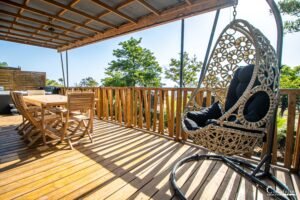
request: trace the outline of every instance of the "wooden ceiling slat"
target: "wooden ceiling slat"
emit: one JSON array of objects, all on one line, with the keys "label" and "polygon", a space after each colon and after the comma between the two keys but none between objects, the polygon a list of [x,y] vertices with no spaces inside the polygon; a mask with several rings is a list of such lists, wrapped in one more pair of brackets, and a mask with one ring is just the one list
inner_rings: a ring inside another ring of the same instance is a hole
[{"label": "wooden ceiling slat", "polygon": [[[0,24],[0,28],[4,28],[20,32],[23,32],[28,34],[32,34],[47,38],[51,39],[55,39],[63,42],[61,44],[69,43],[70,41],[59,38],[59,35],[55,34],[57,35],[55,36],[54,37],[42,34],[35,32],[28,31],[26,30],[20,29],[13,27],[8,27],[1,25]],[[14,24],[16,25],[23,26],[23,24],[19,25],[20,24],[15,22]],[[2,21],[4,21],[0,19],[0,23]],[[35,28],[34,30],[36,30]]]},{"label": "wooden ceiling slat", "polygon": [[[25,24],[17,22],[13,22],[8,20],[2,19],[0,19],[0,22],[11,23],[11,25],[14,25],[21,26],[25,28],[29,28],[30,29],[35,30],[35,33],[46,37],[46,36],[47,35],[41,34],[37,31],[42,31],[47,32],[47,30],[33,26],[32,26]],[[73,38],[67,35],[54,33],[56,36],[50,37],[54,39],[55,39],[64,41],[69,43],[70,41],[71,40],[66,40],[58,37],[61,35],[64,35],[62,36],[67,37],[73,40],[79,38]],[[27,31],[22,29],[23,32],[29,32],[31,31]],[[10,28],[14,28],[15,27],[11,26]],[[3,28],[5,27],[3,26],[2,26]],[[20,30],[21,30],[21,29],[17,29]],[[49,37],[51,36],[47,36],[48,37]],[[7,26],[6,28],[8,28]],[[33,31],[32,33],[34,33]]]},{"label": "wooden ceiling slat", "polygon": [[111,7],[104,3],[97,0],[92,0],[93,2],[109,11],[129,21],[135,24],[138,22],[134,19],[122,13],[116,9]]},{"label": "wooden ceiling slat", "polygon": [[33,41],[28,41],[12,37],[8,36],[1,36],[0,34],[0,40],[5,40],[9,41],[14,42],[30,45],[38,46],[41,47],[45,47],[55,49],[57,48],[57,46],[45,44],[44,43],[40,43]]},{"label": "wooden ceiling slat", "polygon": [[65,5],[52,0],[43,0],[46,2],[52,5],[54,5],[60,8],[63,8],[65,10],[71,11],[79,15],[83,16],[87,18],[95,21],[105,25],[112,28],[117,28],[116,26],[112,24],[97,18],[98,17],[95,17],[79,10],[75,9],[72,7],[68,5],[67,6]]},{"label": "wooden ceiling slat", "polygon": [[1,1],[1,2],[13,7],[22,8],[28,11],[44,16],[52,18],[63,22],[78,26],[86,29],[93,32],[100,33],[102,32],[98,30],[84,25],[80,23],[69,20],[56,15],[50,14],[46,12],[33,8],[30,7],[26,5],[24,5],[17,3],[9,1]]},{"label": "wooden ceiling slat", "polygon": [[[181,19],[207,12],[234,5],[235,0],[185,0],[181,2],[174,1],[172,5],[166,8],[160,8],[157,1],[153,1],[150,5],[147,0],[124,0],[118,5],[113,7],[99,0],[94,0],[84,1],[91,6],[100,6],[106,10],[97,16],[73,6],[83,0],[70,0],[68,4],[63,4],[59,1],[45,0],[38,0],[46,2],[37,8],[31,4],[27,3],[31,0],[26,0],[21,4],[14,0],[0,0],[1,4],[4,4],[14,8],[20,8],[13,12],[6,9],[0,10],[0,23],[4,22],[8,25],[0,25],[2,31],[0,39],[50,48],[56,48],[59,52],[89,44],[133,32]],[[104,21],[104,16],[111,13],[110,21],[118,21],[120,17],[128,21],[124,24],[119,26],[114,22],[104,22],[113,25],[107,27],[118,27],[116,28],[104,29],[103,33],[96,27],[87,24],[93,22],[101,23],[100,20]],[[130,14],[136,12],[136,6],[126,8],[126,14],[120,11],[121,8],[125,7],[134,2],[142,4],[138,7],[144,11],[146,9],[150,11],[146,14],[138,19],[133,19]],[[61,8],[57,14],[50,14],[45,3]],[[62,14],[66,12],[75,18],[72,18]],[[14,19],[6,19],[1,16],[11,16]],[[76,29],[80,29],[88,30],[84,32]],[[47,34],[44,32],[52,33],[54,34]],[[51,32],[50,28],[54,28]],[[149,12],[154,13],[149,15]]]},{"label": "wooden ceiling slat", "polygon": [[[130,4],[134,2],[136,2],[136,0],[129,0],[125,1],[118,5],[115,9],[118,10],[129,5]],[[97,18],[100,18],[112,12],[108,10],[107,11],[102,13],[97,16]],[[88,20],[88,21],[84,23],[87,24],[91,22],[91,20]]]},{"label": "wooden ceiling slat", "polygon": [[136,1],[137,0],[127,0],[119,4],[116,8],[117,10],[121,8],[125,7],[132,3]]},{"label": "wooden ceiling slat", "polygon": [[46,42],[50,42],[54,44],[61,45],[66,43],[56,42],[54,42],[46,39],[40,38],[29,36],[24,35],[17,33],[9,32],[0,30],[0,33],[6,34],[8,35],[21,37],[26,39],[30,39],[28,40],[32,39],[41,41]]},{"label": "wooden ceiling slat", "polygon": [[[72,29],[66,28],[62,26],[57,25],[49,23],[50,22],[45,22],[34,18],[18,15],[14,13],[9,12],[1,10],[0,9],[0,13],[8,15],[14,17],[19,17],[19,19],[24,19],[28,21],[34,22],[40,24],[55,28],[66,31],[72,32],[85,37],[89,36],[89,35]],[[77,37],[73,37],[74,39],[78,39]],[[68,36],[71,37],[73,36]]]},{"label": "wooden ceiling slat", "polygon": [[156,15],[159,16],[160,14],[160,12],[148,3],[146,1],[142,0],[135,0],[138,2],[142,5],[147,9],[152,12]]},{"label": "wooden ceiling slat", "polygon": [[140,30],[156,26],[183,18],[189,17],[203,13],[226,7],[234,5],[234,0],[222,0],[224,1],[216,0],[195,0],[192,5],[184,4],[180,4],[179,6],[171,8],[161,12],[160,16],[154,15],[149,15],[140,19],[136,25],[132,24],[126,24],[120,27],[116,30],[109,30],[102,34],[98,34],[92,37],[86,38],[71,44],[58,48],[59,52],[85,45],[111,38],[116,36],[121,35]]},{"label": "wooden ceiling slat", "polygon": [[185,1],[188,5],[192,5],[192,2],[189,0],[185,0]]}]

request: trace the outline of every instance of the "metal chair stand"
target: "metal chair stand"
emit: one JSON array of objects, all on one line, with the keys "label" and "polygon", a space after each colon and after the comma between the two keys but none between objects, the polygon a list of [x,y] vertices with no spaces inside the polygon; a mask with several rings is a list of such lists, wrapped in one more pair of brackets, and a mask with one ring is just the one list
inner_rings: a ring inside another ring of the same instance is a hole
[{"label": "metal chair stand", "polygon": [[[182,191],[181,191],[176,182],[176,172],[180,167],[186,163],[191,162],[203,160],[209,160],[220,161],[224,163],[229,167],[242,176],[263,190],[271,197],[275,199],[286,200],[297,200],[296,194],[290,190],[287,186],[270,173],[270,168],[271,158],[270,154],[265,155],[264,157],[258,165],[251,164],[245,160],[239,159],[235,157],[219,155],[211,155],[197,154],[185,158],[176,163],[171,172],[170,177],[170,182],[175,196],[181,200],[185,200],[187,199]],[[283,191],[281,193],[275,190],[272,186],[267,184],[263,180],[267,179],[271,181]],[[242,168],[247,168],[249,172],[244,169]]]}]

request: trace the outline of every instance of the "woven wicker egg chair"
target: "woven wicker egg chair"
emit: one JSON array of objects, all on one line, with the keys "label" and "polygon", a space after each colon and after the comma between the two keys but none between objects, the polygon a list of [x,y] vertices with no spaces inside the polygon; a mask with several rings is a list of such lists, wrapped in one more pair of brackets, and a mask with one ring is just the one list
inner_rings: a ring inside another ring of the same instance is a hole
[{"label": "woven wicker egg chair", "polygon": [[[221,33],[211,53],[210,48],[213,38],[220,10],[217,11],[204,62],[197,89],[192,94],[183,114],[182,128],[196,144],[203,146],[218,154],[198,154],[189,156],[182,159],[175,164],[170,175],[170,184],[175,196],[179,199],[186,200],[185,194],[180,189],[176,181],[176,171],[184,164],[190,162],[204,160],[213,160],[222,162],[276,199],[297,199],[293,192],[273,175],[270,169],[272,155],[274,132],[274,124],[276,113],[279,94],[279,68],[281,65],[282,45],[283,27],[280,13],[274,0],[266,0],[270,7],[275,18],[277,29],[277,54],[269,41],[261,32],[246,21],[241,19],[234,19]],[[202,105],[197,105],[195,98],[201,86],[211,90],[212,94],[219,103],[223,110],[219,112],[220,116],[212,119],[198,127],[199,123],[193,123],[197,125],[187,127],[185,123],[192,110],[200,110]],[[252,152],[257,143],[265,137],[268,131],[269,134],[266,153],[262,159],[257,165],[249,163],[248,161],[235,156],[236,155]],[[240,71],[252,67],[251,72],[247,77],[249,79],[238,98],[233,101],[230,99],[230,95],[234,89],[234,82]],[[260,112],[259,118],[252,118],[248,116],[249,107],[257,111],[255,104],[250,107],[250,104],[262,96],[264,96],[263,101],[260,100],[255,102],[264,102],[266,106],[263,112]],[[267,179],[276,185],[276,189],[263,180]],[[233,13],[235,18],[236,13],[235,8],[237,4],[235,4]],[[231,101],[230,105],[227,101]],[[277,190],[279,187],[281,191]]]},{"label": "woven wicker egg chair", "polygon": [[[231,108],[227,109],[221,117],[217,119],[213,123],[203,127],[200,127],[196,130],[189,130],[183,122],[182,125],[183,129],[196,144],[203,146],[215,152],[227,155],[232,155],[243,154],[251,152],[255,146],[265,135],[273,117],[279,92],[278,88],[279,72],[276,54],[268,39],[257,29],[244,20],[239,19],[231,22],[222,32],[217,40],[209,59],[208,65],[203,82],[203,86],[211,89],[213,95],[219,102],[224,110],[225,105],[225,101],[230,83],[236,70],[241,66],[252,64],[254,65],[252,76],[248,85],[239,99],[234,104]],[[266,105],[268,108],[266,114],[262,118],[257,121],[250,121],[245,114],[245,110],[250,102],[262,95],[268,96],[269,101]],[[193,94],[189,103],[193,103],[195,109],[201,109],[201,105],[197,105],[193,98],[197,95],[198,89]],[[183,119],[187,118],[186,114],[191,110],[186,107]]]}]

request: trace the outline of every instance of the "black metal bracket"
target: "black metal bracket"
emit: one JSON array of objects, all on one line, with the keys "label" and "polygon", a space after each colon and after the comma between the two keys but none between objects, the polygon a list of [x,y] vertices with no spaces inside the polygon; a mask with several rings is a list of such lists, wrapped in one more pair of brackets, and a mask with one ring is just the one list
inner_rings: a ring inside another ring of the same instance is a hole
[{"label": "black metal bracket", "polygon": [[[175,195],[177,197],[181,200],[185,200],[187,199],[178,186],[176,182],[176,173],[177,169],[186,163],[194,161],[207,160],[211,160],[220,161],[224,163],[229,167],[259,187],[267,193],[271,197],[276,199],[285,200],[297,200],[295,192],[291,191],[286,185],[281,182],[274,176],[270,173],[261,168],[271,159],[269,156],[265,156],[259,164],[257,165],[252,164],[244,160],[239,159],[234,157],[218,155],[197,154],[185,158],[176,163],[176,165],[174,166],[170,175],[170,182]],[[265,183],[262,179],[268,179],[278,186],[283,193],[280,193],[271,186]],[[243,167],[249,169],[250,173],[244,170]]]}]

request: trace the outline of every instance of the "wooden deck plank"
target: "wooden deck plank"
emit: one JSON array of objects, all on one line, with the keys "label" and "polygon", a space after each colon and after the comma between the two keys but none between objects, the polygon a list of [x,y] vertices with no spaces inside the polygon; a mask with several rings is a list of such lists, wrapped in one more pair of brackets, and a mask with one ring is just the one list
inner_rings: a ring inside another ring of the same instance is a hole
[{"label": "wooden deck plank", "polygon": [[[238,200],[252,199],[256,199],[256,195],[257,189],[254,184],[253,184],[245,178],[243,177],[241,177],[241,181],[240,182],[239,187],[236,198]],[[243,169],[247,172],[249,172],[249,170],[245,169]]]},{"label": "wooden deck plank", "polygon": [[[288,186],[289,189],[293,191],[291,192],[295,192],[294,187],[291,176],[289,173],[283,170],[279,169],[274,169],[274,173],[275,175],[278,179],[279,180],[287,186]],[[277,185],[276,186],[276,190],[280,192],[281,193],[283,193]],[[297,190],[297,187],[296,188]],[[299,196],[298,197],[299,199]]]},{"label": "wooden deck plank", "polygon": [[224,164],[218,161],[209,175],[205,180],[205,181],[196,195],[193,199],[213,199],[218,189],[219,188],[215,186],[217,185],[219,186],[222,182],[225,176],[228,169],[228,167]]},{"label": "wooden deck plank", "polygon": [[182,192],[184,192],[187,198],[192,199],[196,194],[198,190],[198,189],[203,183],[207,177],[211,172],[216,163],[212,161],[204,161],[199,164],[201,164],[200,167],[197,168],[194,174],[190,177],[188,179],[181,188]]},{"label": "wooden deck plank", "polygon": [[[157,159],[161,162],[159,164],[158,161],[156,166],[148,162],[143,163],[142,165],[130,171],[119,178],[118,178],[111,183],[111,185],[108,185],[98,190],[94,193],[90,195],[85,199],[118,199],[123,198],[125,199],[130,197],[134,192],[136,190],[148,182],[153,178],[150,172],[154,172],[152,175],[159,174],[159,171],[162,170],[166,170],[166,167],[169,167],[178,157],[173,154],[172,157],[173,162],[164,162],[166,157],[162,157],[162,155],[160,159]],[[184,146],[179,147],[180,152],[185,152],[188,148]],[[168,156],[167,152],[165,156]],[[145,169],[145,165],[148,165]],[[163,167],[160,169],[158,167]]]},{"label": "wooden deck plank", "polygon": [[[78,161],[81,159],[84,161],[90,158],[86,156],[93,156],[92,153],[88,154],[87,153],[89,152],[85,152],[79,153],[75,151],[70,152],[59,157],[55,157],[51,159],[42,160],[36,163],[36,165],[31,165],[31,168],[19,168],[18,173],[17,174],[7,173],[8,178],[10,179],[4,179],[4,180],[0,182],[0,193],[2,193],[2,189],[1,186],[5,185],[6,189],[7,187],[13,190],[12,185],[17,185],[17,181],[18,179],[22,179],[22,184],[26,183],[27,184],[34,181],[36,176],[36,180],[37,180],[50,175],[58,172],[63,169],[67,168],[67,166],[75,162],[77,164],[82,163]],[[141,139],[143,138],[138,136],[136,140],[135,140],[131,138],[131,140],[126,142],[127,141],[122,141],[122,144],[125,145],[132,143]],[[101,148],[93,149],[94,152],[98,152],[102,149],[109,147],[104,142],[102,146],[101,144]],[[101,152],[104,156],[107,151],[106,150]],[[8,186],[9,183],[13,183],[14,184]],[[33,171],[34,171],[34,175],[32,176]],[[116,143],[112,143],[115,145],[116,145]],[[27,178],[29,182],[25,182],[27,181]],[[111,144],[107,143],[110,145],[113,145]],[[70,153],[74,152],[74,154]]]},{"label": "wooden deck plank", "polygon": [[[49,147],[45,149],[38,146],[30,149],[26,145],[20,138],[16,131],[12,130],[14,126],[8,126],[11,130],[0,132],[0,159],[0,199],[105,199],[176,199],[170,188],[169,179],[170,171],[176,162],[186,156],[196,153],[208,153],[196,147],[172,141],[159,136],[146,133],[106,122],[96,120],[94,128],[94,144],[90,143],[88,139],[71,150],[64,144]],[[214,161],[202,161],[198,162],[191,162],[181,167],[176,174],[179,186],[189,199],[270,199],[267,195],[222,163]],[[299,198],[300,176],[276,169],[274,174],[281,180],[294,189]]]},{"label": "wooden deck plank", "polygon": [[[112,172],[114,173],[110,173],[105,176],[98,179],[80,188],[80,190],[75,190],[70,194],[64,197],[64,198],[71,199],[75,198],[79,196],[86,196],[94,194],[97,190],[94,188],[101,189],[105,187],[104,183],[106,182],[103,180],[109,181],[109,180],[113,182],[113,181],[117,182],[120,176],[121,177],[125,179],[123,180],[127,180],[127,178],[128,174],[132,173],[133,170],[124,170],[124,168],[122,169],[117,169]],[[170,146],[164,146],[163,146],[165,149],[158,148],[157,150],[159,151],[158,153],[155,149],[154,154],[155,155],[151,154],[152,157],[145,161],[141,161],[144,163],[138,162],[140,163],[134,163],[136,168],[134,169],[134,167],[130,167],[130,169],[133,168],[134,170],[139,172],[142,168],[146,166],[149,167],[151,166],[151,162],[157,163],[160,159],[163,159],[165,152],[174,147]]]},{"label": "wooden deck plank", "polygon": [[[153,180],[152,184],[150,184],[151,186],[151,190],[156,187],[153,183],[159,183],[159,180],[161,180],[167,177],[168,179],[168,175],[171,169],[178,160],[189,154],[192,149],[193,148],[186,148],[185,146],[181,145],[176,145],[177,147],[168,152],[163,159],[156,163],[154,163],[146,169],[140,173],[135,177],[134,176],[133,178],[131,174],[127,174],[132,178],[132,181],[130,182],[110,196],[106,199],[117,199],[115,200],[122,198],[133,198],[131,197],[134,193],[142,191],[139,189],[146,185],[149,185],[149,182]],[[147,193],[145,193],[145,194],[149,196],[149,192]]]},{"label": "wooden deck plank", "polygon": [[[111,156],[112,161],[108,158],[106,162],[100,163],[94,166],[92,171],[86,173],[82,171],[83,176],[76,174],[71,176],[66,179],[61,179],[35,192],[37,195],[46,194],[41,196],[44,198],[56,199],[60,198],[74,190],[83,186],[89,183],[93,183],[100,177],[102,184],[109,182],[116,176],[118,176],[117,169],[120,174],[130,168],[136,167],[146,160],[152,157],[166,146],[162,145],[159,147],[153,143],[149,143],[148,147],[142,145],[141,148],[136,150],[136,149],[130,150],[132,151],[125,152],[124,149],[122,151],[124,155],[119,155],[119,158],[115,156]],[[45,193],[51,191],[51,187],[52,189],[55,184],[56,189],[49,193]],[[135,152],[138,151],[140,152],[134,154],[131,152]],[[61,187],[56,186],[61,184]],[[77,197],[79,196],[76,190]],[[113,161],[114,159],[118,162]],[[112,185],[110,183],[108,186]],[[89,190],[85,190],[86,192]]]},{"label": "wooden deck plank", "polygon": [[221,183],[215,196],[215,198],[216,200],[227,199],[236,199],[236,196],[240,182],[241,178],[241,176],[237,174],[234,170],[229,168],[224,178],[222,183]]},{"label": "wooden deck plank", "polygon": [[[4,197],[13,195],[16,193],[20,194],[21,193],[26,192],[26,195],[19,197],[22,199],[34,199],[66,185],[91,173],[97,170],[103,169],[108,170],[102,167],[112,164],[113,160],[119,158],[115,155],[118,154],[124,158],[125,151],[126,151],[128,146],[134,146],[137,147],[132,150],[140,150],[139,154],[145,153],[145,150],[140,149],[146,147],[144,145],[140,145],[140,148],[135,146],[136,145],[137,144],[132,143],[129,145],[123,146],[123,148],[113,151],[106,156],[104,156],[97,152],[92,155],[86,156],[88,160],[83,163],[59,172],[47,177],[35,182],[28,184],[20,189],[14,190],[9,192],[9,195],[7,193]],[[152,138],[152,142],[149,142],[149,138],[146,138],[138,141],[138,143],[147,142],[149,146],[154,146],[157,141]],[[116,165],[120,165],[127,161],[121,160],[116,163],[115,161]],[[134,154],[133,156],[138,156],[138,154]],[[2,197],[2,195],[0,195],[0,200]],[[128,158],[125,159],[130,159],[130,155]]]}]

